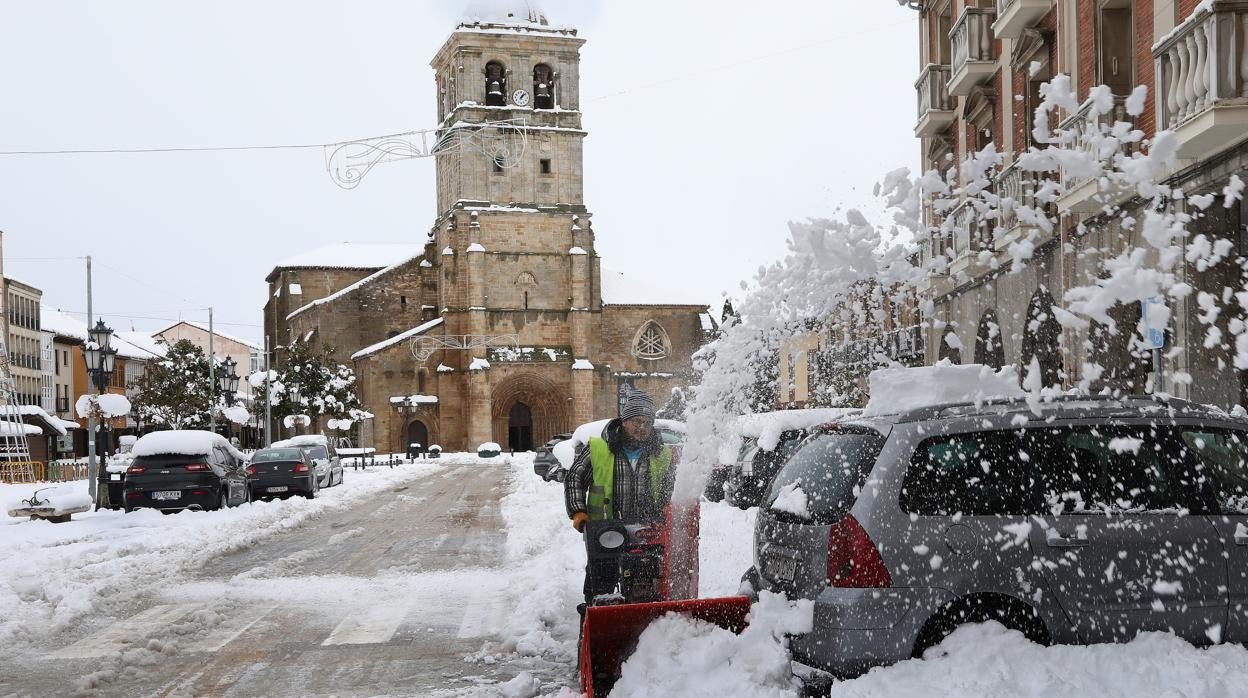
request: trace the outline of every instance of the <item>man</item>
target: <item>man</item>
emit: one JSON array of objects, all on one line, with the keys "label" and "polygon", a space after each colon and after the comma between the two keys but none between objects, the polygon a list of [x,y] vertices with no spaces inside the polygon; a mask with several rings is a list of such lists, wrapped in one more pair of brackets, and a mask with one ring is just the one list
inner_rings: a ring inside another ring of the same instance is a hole
[{"label": "man", "polygon": [[[671,449],[662,443],[654,427],[654,403],[650,396],[640,391],[633,391],[625,399],[619,418],[611,420],[604,429],[602,437],[591,437],[588,444],[578,453],[565,479],[565,507],[574,528],[581,532],[586,522],[612,519],[633,522],[661,519],[671,497],[675,478]],[[591,587],[591,574],[587,566],[584,590],[587,604],[596,592]],[[605,580],[600,584],[604,592],[607,582],[614,588],[614,580]]]}]

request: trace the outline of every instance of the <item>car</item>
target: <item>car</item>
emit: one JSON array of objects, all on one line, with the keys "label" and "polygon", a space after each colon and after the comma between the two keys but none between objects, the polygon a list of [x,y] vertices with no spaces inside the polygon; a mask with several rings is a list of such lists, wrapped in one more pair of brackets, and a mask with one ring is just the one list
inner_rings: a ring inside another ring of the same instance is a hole
[{"label": "car", "polygon": [[723,489],[729,502],[740,509],[746,509],[759,505],[773,478],[808,433],[806,429],[792,429],[781,432],[774,448],[770,450],[763,449],[755,439],[749,439],[742,455],[728,470]]},{"label": "car", "polygon": [[326,488],[342,484],[344,476],[344,471],[334,442],[324,435],[314,434],[295,436],[289,439],[273,442],[269,447],[280,448],[300,448],[308,452],[319,481],[319,487]]},{"label": "car", "polygon": [[1166,631],[1195,644],[1248,641],[1248,562],[1248,418],[1173,398],[1071,396],[1041,400],[1017,397],[913,407],[891,414],[868,413],[812,430],[772,481],[754,531],[754,565],[741,580],[750,592],[766,590],[813,601],[813,629],[791,639],[793,661],[843,678],[923,654],[963,623],[996,621],[1038,643],[1086,644],[1125,641],[1147,631]]},{"label": "car", "polygon": [[712,502],[718,502],[725,499],[726,495],[730,494],[727,490],[733,470],[741,461],[758,449],[756,438],[748,438],[743,440],[734,458],[726,459],[722,462],[716,463],[708,474],[703,493],[703,497]]},{"label": "car", "polygon": [[222,436],[211,432],[198,430],[173,430],[151,433],[139,438],[131,451],[134,457],[125,474],[123,499],[126,513],[141,508],[150,508],[169,513],[185,510],[219,510],[249,502],[251,490],[244,455]]},{"label": "car", "polygon": [[320,479],[317,475],[312,456],[307,447],[288,446],[263,448],[253,453],[247,471],[251,477],[251,495],[253,499],[281,498],[298,495],[311,499],[315,497],[321,487]]},{"label": "car", "polygon": [[571,433],[557,434],[549,440],[541,447],[537,449],[534,459],[534,472],[544,479],[551,480],[547,476],[552,467],[558,467],[558,459],[553,455],[552,451],[556,444],[571,438]]}]

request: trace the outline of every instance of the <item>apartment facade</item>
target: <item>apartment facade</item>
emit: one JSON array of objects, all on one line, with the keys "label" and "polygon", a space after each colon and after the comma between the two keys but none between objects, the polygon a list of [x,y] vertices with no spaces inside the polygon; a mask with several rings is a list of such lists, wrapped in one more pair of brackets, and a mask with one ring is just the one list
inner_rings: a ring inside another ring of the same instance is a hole
[{"label": "apartment facade", "polygon": [[44,380],[42,365],[43,340],[40,328],[40,302],[42,293],[39,289],[11,278],[5,277],[6,340],[10,361],[10,366],[19,404],[41,406]]},{"label": "apartment facade", "polygon": [[[1069,75],[1080,106],[1072,111],[1060,110],[1050,125],[1071,130],[1095,118],[1101,122],[1128,121],[1149,140],[1162,128],[1175,132],[1179,161],[1166,175],[1166,184],[1190,194],[1212,194],[1217,201],[1188,230],[1230,247],[1232,259],[1248,250],[1243,200],[1223,207],[1219,195],[1233,173],[1248,181],[1248,1],[1228,0],[926,0],[918,5],[920,57],[915,134],[920,139],[923,169],[947,170],[991,144],[1005,156],[1003,166],[993,169],[990,187],[1001,198],[1041,208],[1033,183],[1017,166],[1017,156],[1034,144],[1033,127],[1042,84],[1060,74]],[[942,211],[924,209],[931,232],[920,242],[926,263],[947,256],[920,291],[932,310],[924,341],[926,361],[1039,364],[1046,384],[1067,388],[1084,383],[1092,388],[1142,392],[1152,379],[1152,361],[1132,338],[1145,310],[1140,303],[1115,305],[1108,315],[1123,332],[1095,322],[1079,330],[1060,326],[1052,309],[1070,289],[1102,275],[1101,261],[1132,247],[1147,247],[1138,224],[1150,203],[1099,178],[1059,172],[1063,193],[1045,207],[1060,222],[1049,231],[1019,218],[1004,204],[999,219],[984,220],[970,201]],[[1171,314],[1162,354],[1163,390],[1178,396],[1225,406],[1244,403],[1248,382],[1233,366],[1233,338],[1221,318],[1224,342],[1205,347],[1206,327],[1198,319],[1197,296],[1202,289],[1218,294],[1243,287],[1237,264],[1204,266],[1181,261],[1175,274],[1197,292],[1165,301]],[[1111,112],[1099,116],[1087,96],[1096,85],[1106,85],[1114,97]],[[1127,99],[1136,85],[1148,88],[1142,110],[1128,109]],[[1012,270],[1015,254],[1030,256],[1020,270]]]}]

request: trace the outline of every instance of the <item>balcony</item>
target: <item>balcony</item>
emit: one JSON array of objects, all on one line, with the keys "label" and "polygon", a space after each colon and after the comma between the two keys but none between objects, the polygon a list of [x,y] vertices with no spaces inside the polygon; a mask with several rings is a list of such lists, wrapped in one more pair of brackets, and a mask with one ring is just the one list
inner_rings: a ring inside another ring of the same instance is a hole
[{"label": "balcony", "polygon": [[948,93],[953,96],[966,96],[977,85],[989,78],[997,69],[994,47],[994,39],[991,23],[996,11],[988,8],[966,7],[963,11],[950,33],[952,49],[952,74],[947,87]]},{"label": "balcony", "polygon": [[933,136],[948,128],[953,123],[955,116],[946,86],[949,80],[950,67],[945,65],[928,64],[915,84],[918,99],[917,122],[914,130],[916,137],[920,138]]},{"label": "balcony", "polygon": [[1024,171],[1014,162],[1000,172],[995,181],[995,190],[1000,199],[1000,212],[999,227],[993,238],[993,248],[998,251],[1008,249],[1011,244],[1028,237],[1033,230],[1040,231],[1041,237],[1034,244],[1043,244],[1053,225],[1045,225],[1041,218],[1053,218],[1052,206],[1043,202],[1036,197],[1036,173]]},{"label": "balcony", "polygon": [[1051,0],[996,0],[996,19],[992,25],[992,30],[995,37],[1015,39],[1021,36],[1024,30],[1032,26],[1050,10],[1052,6]]},{"label": "balcony", "polygon": [[1078,110],[1060,123],[1059,130],[1075,133],[1071,148],[1092,156],[1087,162],[1077,164],[1089,166],[1081,169],[1069,169],[1064,165],[1060,171],[1065,191],[1057,200],[1058,209],[1087,214],[1125,200],[1133,190],[1114,183],[1101,175],[1104,170],[1112,168],[1114,156],[1120,153],[1129,155],[1138,147],[1138,143],[1128,143],[1112,149],[1106,147],[1106,139],[1113,125],[1118,122],[1129,122],[1133,120],[1125,108],[1125,97],[1115,96],[1113,105],[1107,113],[1097,114],[1094,109],[1096,103],[1090,99],[1084,102]]},{"label": "balcony", "polygon": [[1198,10],[1186,21],[1153,47],[1156,81],[1159,86],[1157,100],[1157,128],[1172,130],[1180,142],[1178,157],[1186,159],[1203,159],[1241,140],[1248,135],[1248,27],[1248,7],[1242,1],[1216,0]]}]

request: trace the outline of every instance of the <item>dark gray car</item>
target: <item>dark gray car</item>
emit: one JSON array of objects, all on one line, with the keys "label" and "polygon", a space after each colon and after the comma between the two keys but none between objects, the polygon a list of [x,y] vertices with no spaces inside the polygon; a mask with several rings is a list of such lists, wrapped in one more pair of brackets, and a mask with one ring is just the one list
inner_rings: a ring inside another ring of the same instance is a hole
[{"label": "dark gray car", "polygon": [[898,415],[853,418],[813,431],[776,476],[757,517],[753,567],[744,579],[757,588],[815,600],[814,631],[792,639],[794,660],[842,676],[922,654],[962,623],[996,620],[1040,643],[1096,643],[1128,640],[1143,631],[1169,631],[1195,644],[1248,639],[1248,420],[1182,401],[1163,402],[1150,398],[1104,399],[1080,397],[1040,405],[1034,413],[1023,400],[925,408]]}]

